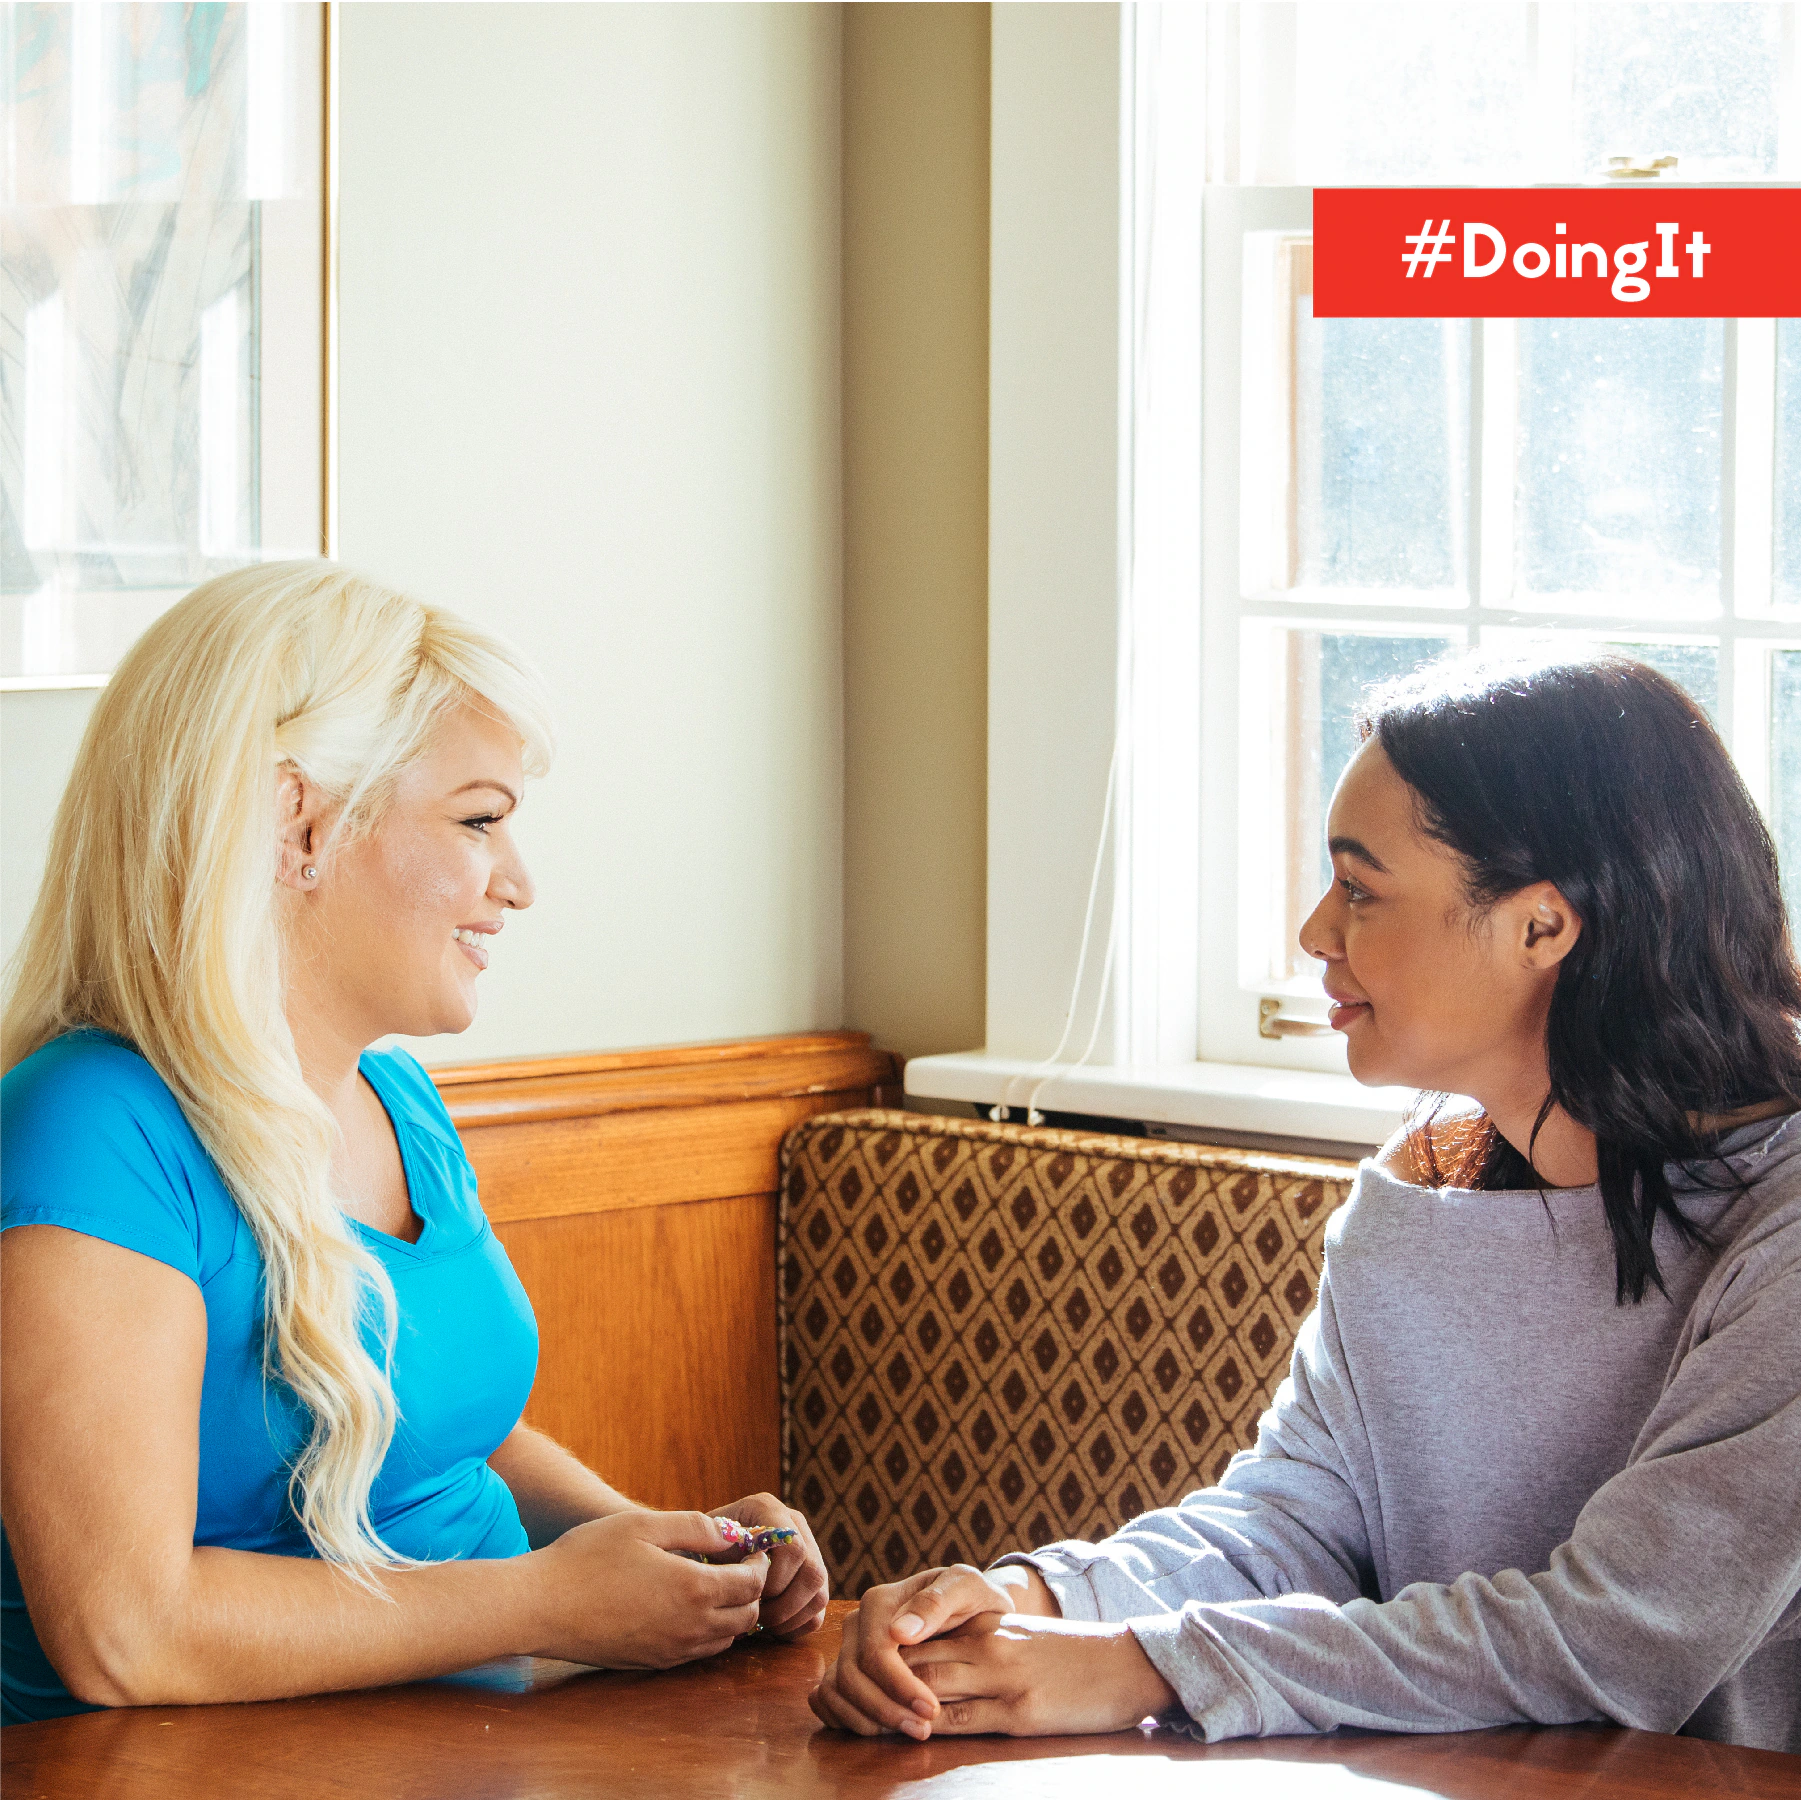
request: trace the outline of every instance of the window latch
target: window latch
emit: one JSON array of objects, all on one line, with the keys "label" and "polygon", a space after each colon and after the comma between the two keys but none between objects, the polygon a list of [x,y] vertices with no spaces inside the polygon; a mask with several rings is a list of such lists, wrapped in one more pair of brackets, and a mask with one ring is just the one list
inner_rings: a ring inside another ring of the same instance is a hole
[{"label": "window latch", "polygon": [[1272,996],[1261,999],[1259,1005],[1259,1036],[1269,1039],[1279,1039],[1285,1037],[1319,1037],[1332,1035],[1332,1026],[1321,1021],[1282,1016],[1283,1000]]},{"label": "window latch", "polygon": [[1607,158],[1606,175],[1611,180],[1656,179],[1666,171],[1674,172],[1680,160],[1674,155],[1664,154],[1655,156],[1629,155],[1614,155]]}]

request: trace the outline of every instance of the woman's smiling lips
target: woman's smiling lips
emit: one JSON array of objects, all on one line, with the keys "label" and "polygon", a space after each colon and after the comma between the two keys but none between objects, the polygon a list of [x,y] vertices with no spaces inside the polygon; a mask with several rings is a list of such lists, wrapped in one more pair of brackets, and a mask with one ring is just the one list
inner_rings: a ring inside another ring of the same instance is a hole
[{"label": "woman's smiling lips", "polygon": [[1328,988],[1328,997],[1332,1002],[1327,1021],[1332,1029],[1344,1031],[1370,1011],[1370,1003],[1366,1000],[1337,994]]},{"label": "woman's smiling lips", "polygon": [[489,950],[481,940],[483,936],[497,933],[501,928],[501,921],[458,927],[452,935],[460,950],[475,964],[477,970],[485,970],[489,965]]}]

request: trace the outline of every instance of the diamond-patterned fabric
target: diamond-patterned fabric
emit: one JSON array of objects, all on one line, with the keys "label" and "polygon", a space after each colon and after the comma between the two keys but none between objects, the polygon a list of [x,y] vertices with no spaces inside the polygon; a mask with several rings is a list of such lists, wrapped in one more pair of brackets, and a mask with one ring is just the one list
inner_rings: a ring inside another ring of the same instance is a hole
[{"label": "diamond-patterned fabric", "polygon": [[785,1141],[779,1237],[784,1493],[812,1519],[837,1593],[848,1596],[930,1564],[972,1561],[1070,1536],[1096,1538],[1219,1477],[1231,1455],[1254,1440],[1256,1422],[1286,1371],[1296,1330],[1314,1303],[1326,1220],[1350,1189],[1347,1164],[869,1109],[821,1116],[799,1125]]}]

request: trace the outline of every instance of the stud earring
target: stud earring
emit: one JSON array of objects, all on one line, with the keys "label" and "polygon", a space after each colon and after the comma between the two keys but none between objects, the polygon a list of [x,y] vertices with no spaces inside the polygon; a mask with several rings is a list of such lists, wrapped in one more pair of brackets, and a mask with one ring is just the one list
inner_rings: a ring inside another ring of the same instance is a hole
[{"label": "stud earring", "polygon": [[317,869],[311,865],[303,867],[302,873],[305,880],[317,880]]}]

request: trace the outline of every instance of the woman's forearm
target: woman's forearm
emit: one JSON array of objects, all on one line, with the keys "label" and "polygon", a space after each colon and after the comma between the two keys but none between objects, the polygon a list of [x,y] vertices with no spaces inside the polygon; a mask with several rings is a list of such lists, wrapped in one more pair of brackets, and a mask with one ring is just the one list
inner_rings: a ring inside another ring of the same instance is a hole
[{"label": "woman's forearm", "polygon": [[[159,1693],[161,1700],[241,1700],[391,1683],[445,1673],[500,1656],[537,1650],[537,1557],[457,1562],[378,1576],[385,1598],[361,1588],[321,1562],[211,1549],[195,1550],[184,1608],[188,1643],[171,1658],[184,1682],[196,1682],[205,1692]],[[635,1507],[545,1434],[520,1424],[488,1460],[512,1493],[534,1551],[578,1525]]]},{"label": "woman's forearm", "polygon": [[719,1521],[705,1514],[630,1509],[574,1527],[546,1549],[504,1559],[470,1559],[379,1573],[367,1588],[317,1559],[188,1547],[159,1578],[141,1562],[58,1612],[30,1603],[47,1654],[76,1697],[105,1705],[246,1701],[435,1677],[507,1654],[538,1654],[610,1668],[660,1669],[721,1651],[756,1625],[768,1564],[763,1558],[727,1566],[704,1562],[733,1547]]},{"label": "woman's forearm", "polygon": [[82,1668],[58,1668],[76,1697],[104,1705],[180,1704],[260,1700],[427,1678],[537,1648],[542,1618],[538,1557],[467,1560],[375,1574],[376,1592],[317,1559],[196,1547],[172,1592],[140,1599],[133,1629],[117,1618],[101,1642],[88,1638]]},{"label": "woman's forearm", "polygon": [[532,1548],[541,1548],[577,1525],[632,1509],[636,1506],[544,1433],[519,1424],[487,1460],[511,1491]]},{"label": "woman's forearm", "polygon": [[[86,1672],[107,1691],[86,1696],[109,1704],[244,1700],[382,1684],[435,1675],[535,1648],[535,1557],[458,1562],[379,1574],[375,1594],[320,1561],[196,1547],[181,1592],[168,1605],[173,1629],[146,1634],[158,1647],[148,1656],[121,1655],[119,1668]],[[520,1425],[488,1459],[514,1496],[534,1551],[577,1525],[631,1509],[633,1505],[541,1432]]]}]

